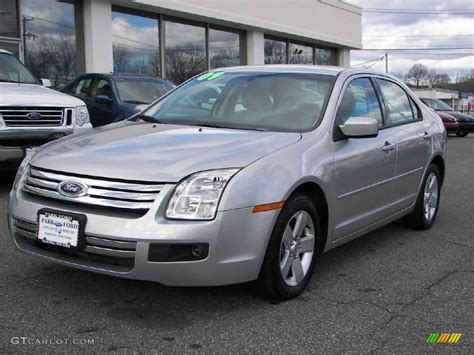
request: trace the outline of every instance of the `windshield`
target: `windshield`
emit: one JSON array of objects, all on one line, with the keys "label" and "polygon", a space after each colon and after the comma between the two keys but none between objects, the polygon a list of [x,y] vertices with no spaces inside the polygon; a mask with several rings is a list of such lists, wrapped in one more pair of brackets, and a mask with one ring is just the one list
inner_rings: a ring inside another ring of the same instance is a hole
[{"label": "windshield", "polygon": [[158,99],[173,88],[171,84],[164,82],[155,81],[147,80],[149,81],[124,79],[115,79],[116,84],[119,96],[121,101],[134,104],[148,104]]},{"label": "windshield", "polygon": [[11,54],[4,53],[0,53],[0,82],[28,83],[31,84],[39,84],[38,80],[36,79],[22,63]]},{"label": "windshield", "polygon": [[326,75],[299,73],[234,72],[217,71],[204,74],[188,82],[142,113],[148,120],[153,119],[162,123],[210,126],[240,129],[269,130],[295,132],[307,131],[315,126],[321,116],[332,87],[335,77]]},{"label": "windshield", "polygon": [[423,99],[422,101],[426,104],[431,108],[437,111],[453,111],[453,108],[452,108],[447,104],[439,100],[431,99]]}]

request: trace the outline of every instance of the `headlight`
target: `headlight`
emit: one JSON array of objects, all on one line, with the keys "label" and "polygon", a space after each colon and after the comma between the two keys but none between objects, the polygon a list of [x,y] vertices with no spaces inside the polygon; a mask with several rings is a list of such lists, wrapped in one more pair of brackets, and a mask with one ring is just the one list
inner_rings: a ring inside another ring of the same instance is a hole
[{"label": "headlight", "polygon": [[85,124],[90,122],[89,114],[86,106],[80,106],[76,108],[76,122],[78,126],[82,126]]},{"label": "headlight", "polygon": [[17,171],[13,186],[13,190],[17,190],[19,186],[31,160],[35,155],[39,148],[32,148],[31,150],[27,151],[26,155]]},{"label": "headlight", "polygon": [[185,179],[176,186],[174,193],[168,204],[166,215],[167,218],[176,219],[199,220],[211,220],[215,218],[220,198],[228,182],[239,169],[224,169],[220,170],[214,170],[196,173]]}]

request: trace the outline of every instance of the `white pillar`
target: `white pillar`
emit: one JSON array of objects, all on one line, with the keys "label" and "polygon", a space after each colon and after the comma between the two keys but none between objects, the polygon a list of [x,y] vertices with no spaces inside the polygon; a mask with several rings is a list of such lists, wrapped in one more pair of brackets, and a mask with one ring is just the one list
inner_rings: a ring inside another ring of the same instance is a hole
[{"label": "white pillar", "polygon": [[247,33],[246,42],[247,46],[246,50],[247,58],[247,65],[264,65],[264,36],[263,32],[252,30],[248,30]]},{"label": "white pillar", "polygon": [[113,72],[112,30],[112,19],[111,0],[83,0],[84,45],[85,59],[85,72]]},{"label": "white pillar", "polygon": [[339,48],[338,51],[338,66],[346,67],[349,68],[350,66],[350,50],[345,48]]}]

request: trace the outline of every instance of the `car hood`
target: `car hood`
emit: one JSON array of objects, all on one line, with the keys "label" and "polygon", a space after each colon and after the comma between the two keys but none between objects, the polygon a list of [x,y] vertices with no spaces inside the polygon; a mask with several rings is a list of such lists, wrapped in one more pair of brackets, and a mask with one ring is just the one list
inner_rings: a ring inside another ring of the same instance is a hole
[{"label": "car hood", "polygon": [[436,111],[439,113],[443,113],[451,116],[455,118],[459,121],[474,121],[474,117],[469,116],[464,113],[453,111]]},{"label": "car hood", "polygon": [[176,182],[190,174],[204,170],[226,168],[241,168],[264,156],[300,140],[302,135],[298,133],[268,132],[210,128],[162,124],[138,123],[126,121],[99,128],[79,136],[70,136],[49,144],[37,154],[30,163],[36,167],[74,174],[129,180],[163,182]]},{"label": "car hood", "polygon": [[454,117],[459,121],[461,122],[466,121],[474,121],[474,117],[472,117],[468,115],[458,112],[450,111],[449,114],[450,115]]},{"label": "car hood", "polygon": [[40,85],[28,84],[6,83],[1,82],[0,85],[0,95],[1,99],[0,106],[45,106],[68,107],[74,107],[82,105],[86,105],[80,100],[71,96]]},{"label": "car hood", "polygon": [[440,111],[436,111],[437,114],[443,119],[453,119],[454,117],[453,115],[447,112]]}]

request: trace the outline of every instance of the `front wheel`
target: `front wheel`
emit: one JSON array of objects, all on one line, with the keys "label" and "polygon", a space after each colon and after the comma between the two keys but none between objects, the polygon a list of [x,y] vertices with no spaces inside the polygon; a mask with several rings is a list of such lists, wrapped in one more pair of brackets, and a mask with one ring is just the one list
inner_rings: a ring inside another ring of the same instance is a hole
[{"label": "front wheel", "polygon": [[468,132],[456,132],[456,135],[459,137],[465,137],[470,133]]},{"label": "front wheel", "polygon": [[439,206],[441,181],[439,171],[436,165],[432,164],[429,168],[423,180],[423,183],[416,202],[415,209],[410,214],[405,217],[405,222],[411,227],[418,229],[429,229],[433,224],[437,215]]},{"label": "front wheel", "polygon": [[269,242],[262,267],[256,283],[256,288],[260,295],[270,299],[283,300],[294,298],[303,292],[311,278],[317,253],[319,252],[320,224],[317,211],[312,200],[305,195],[297,194],[286,203],[277,220]]}]

